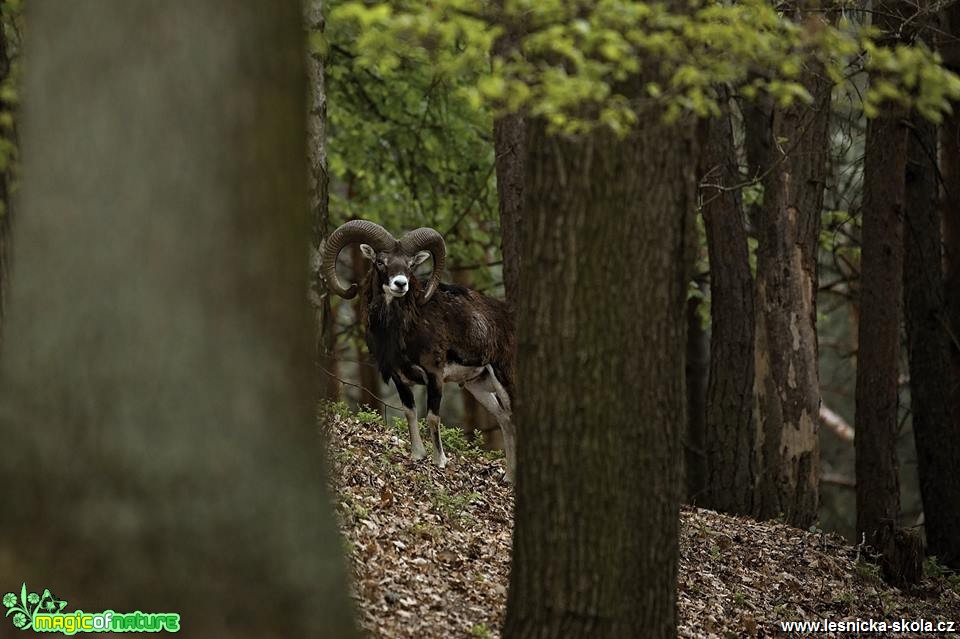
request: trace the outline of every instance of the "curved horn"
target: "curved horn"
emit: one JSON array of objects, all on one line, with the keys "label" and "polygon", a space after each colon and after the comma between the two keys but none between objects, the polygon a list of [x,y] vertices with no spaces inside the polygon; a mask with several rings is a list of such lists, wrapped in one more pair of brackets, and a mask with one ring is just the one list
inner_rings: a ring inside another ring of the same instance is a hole
[{"label": "curved horn", "polygon": [[351,220],[337,228],[327,239],[324,245],[321,269],[321,274],[324,279],[329,290],[346,299],[354,298],[358,291],[358,286],[355,282],[346,287],[336,272],[336,264],[340,251],[347,245],[360,242],[368,243],[377,251],[391,250],[396,244],[396,240],[386,229],[375,223],[364,220]]},{"label": "curved horn", "polygon": [[436,291],[445,265],[445,243],[441,234],[432,228],[422,227],[406,233],[400,240],[401,249],[409,255],[413,255],[422,250],[427,250],[432,254],[434,262],[434,268],[426,287],[422,302],[427,302]]}]

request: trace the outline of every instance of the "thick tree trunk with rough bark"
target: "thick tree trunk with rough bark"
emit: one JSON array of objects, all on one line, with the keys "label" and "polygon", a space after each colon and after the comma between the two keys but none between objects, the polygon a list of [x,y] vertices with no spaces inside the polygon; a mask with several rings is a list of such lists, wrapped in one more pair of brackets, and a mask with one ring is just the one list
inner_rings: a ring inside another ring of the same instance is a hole
[{"label": "thick tree trunk with rough bark", "polygon": [[185,637],[315,637],[320,620],[329,636],[355,637],[338,535],[326,490],[323,453],[316,429],[310,314],[305,298],[307,221],[302,30],[299,2],[276,2],[268,12],[255,0],[64,3],[47,1],[30,2],[23,138],[32,152],[25,159],[22,207],[17,230],[17,276],[12,285],[7,344],[0,378],[0,485],[5,486],[0,541],[0,576],[38,588],[49,587],[68,600],[72,610],[179,611]]},{"label": "thick tree trunk with rough bark", "polygon": [[703,124],[707,132],[701,155],[701,207],[706,233],[710,264],[712,332],[706,419],[706,492],[701,504],[718,511],[747,515],[753,514],[756,475],[755,376],[755,350],[754,280],[751,273],[744,218],[738,190],[730,188],[740,180],[736,161],[732,128],[729,113]]},{"label": "thick tree trunk with rough bark", "polygon": [[898,392],[903,251],[903,213],[907,143],[907,130],[902,121],[903,114],[894,112],[883,115],[868,122],[865,149],[860,302],[861,318],[858,341],[855,438],[856,464],[857,534],[878,554],[886,577],[894,581],[909,581],[914,572],[898,525],[900,501],[896,443],[898,424]]},{"label": "thick tree trunk with rough bark", "polygon": [[514,407],[518,438],[518,452],[513,563],[504,634],[505,638],[658,638],[675,636],[680,437],[685,425],[684,358],[685,337],[684,306],[689,277],[695,191],[693,136],[688,127],[662,125],[659,110],[639,114],[640,127],[622,140],[603,130],[575,139],[549,136],[543,121],[528,121],[521,297],[518,308],[518,394]]},{"label": "thick tree trunk with rough bark", "polygon": [[960,570],[960,474],[955,471],[960,456],[960,430],[954,427],[950,406],[952,374],[949,356],[950,340],[946,325],[946,306],[943,282],[940,213],[938,208],[937,153],[937,127],[918,116],[913,116],[909,135],[904,219],[904,303],[910,376],[912,422],[916,446],[928,554],[937,556],[941,563]]},{"label": "thick tree trunk with rough bark", "polygon": [[[326,99],[324,63],[320,53],[308,46],[306,64],[309,97],[307,118],[308,138],[309,191],[311,226],[311,272],[310,295],[316,318],[316,351],[319,369],[319,396],[324,399],[335,400],[340,396],[340,384],[336,378],[335,346],[336,342],[335,321],[329,296],[319,270],[321,246],[329,231],[329,208],[326,142]],[[309,43],[313,34],[324,33],[323,0],[304,0],[304,19]]]},{"label": "thick tree trunk with rough bark", "polygon": [[815,99],[812,105],[800,104],[768,111],[768,125],[747,130],[764,138],[749,145],[764,164],[763,168],[764,202],[756,217],[758,248],[756,315],[756,388],[760,417],[760,474],[755,504],[756,514],[763,519],[783,516],[788,523],[805,528],[817,520],[819,500],[819,444],[818,435],[819,389],[817,332],[816,327],[817,255],[824,186],[831,85],[819,68],[813,67],[804,71],[801,80]]}]

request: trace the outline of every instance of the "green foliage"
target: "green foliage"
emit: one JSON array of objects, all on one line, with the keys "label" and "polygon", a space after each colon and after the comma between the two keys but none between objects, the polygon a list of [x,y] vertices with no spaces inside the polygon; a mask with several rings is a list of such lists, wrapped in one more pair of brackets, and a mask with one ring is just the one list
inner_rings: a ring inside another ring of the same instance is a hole
[{"label": "green foliage", "polygon": [[[485,49],[460,47],[460,22],[429,24],[418,2],[367,5],[361,2],[346,2],[333,9],[325,38],[329,129],[329,169],[331,177],[331,210],[336,224],[355,216],[379,222],[395,233],[427,224],[441,231],[447,237],[451,264],[482,264],[490,261],[488,250],[496,244],[498,225],[492,138],[492,112],[469,102],[464,90],[478,81],[490,62]],[[491,282],[490,273],[480,270],[480,285]],[[386,24],[393,26],[389,31],[379,27]]]},{"label": "green foliage", "polygon": [[[412,64],[427,64],[435,75],[449,82],[470,78],[457,89],[477,110],[486,104],[499,111],[523,111],[547,118],[555,129],[571,135],[601,125],[623,134],[637,121],[637,92],[647,101],[660,103],[664,118],[670,122],[689,112],[704,117],[720,113],[714,88],[718,83],[733,86],[747,99],[767,94],[782,106],[812,100],[800,79],[805,69],[819,68],[838,84],[862,69],[880,71],[883,79],[869,88],[862,105],[869,117],[886,101],[912,107],[934,120],[960,95],[960,79],[943,68],[938,57],[922,45],[882,46],[879,32],[844,18],[835,26],[814,16],[797,23],[764,0],[746,0],[733,4],[705,0],[677,3],[600,0],[573,3],[565,0],[511,0],[500,11],[465,0],[441,0],[429,3],[403,2],[367,3],[356,0],[338,5],[331,14],[331,30],[350,32],[358,46],[357,66],[384,77]],[[485,62],[494,42],[511,25],[522,26],[523,36],[515,53]],[[643,86],[637,86],[637,77],[647,77]]]},{"label": "green foliage", "polygon": [[879,566],[873,563],[868,562],[861,559],[856,563],[855,568],[858,575],[867,582],[874,583],[880,583],[882,580]]},{"label": "green foliage", "polygon": [[937,557],[931,556],[924,561],[924,575],[935,580],[943,580],[950,589],[960,594],[960,573],[940,563]]},{"label": "green foliage", "polygon": [[431,497],[435,510],[444,517],[445,520],[454,520],[461,521],[469,516],[465,511],[466,507],[473,501],[479,497],[479,494],[475,492],[467,493],[451,493],[445,487],[441,486],[431,493]]},{"label": "green foliage", "polygon": [[486,625],[482,624],[476,624],[471,627],[470,632],[470,636],[476,639],[491,639],[493,635]]},{"label": "green foliage", "polygon": [[354,416],[362,423],[373,424],[377,424],[382,423],[382,417],[380,413],[372,409],[367,405],[363,405]]}]

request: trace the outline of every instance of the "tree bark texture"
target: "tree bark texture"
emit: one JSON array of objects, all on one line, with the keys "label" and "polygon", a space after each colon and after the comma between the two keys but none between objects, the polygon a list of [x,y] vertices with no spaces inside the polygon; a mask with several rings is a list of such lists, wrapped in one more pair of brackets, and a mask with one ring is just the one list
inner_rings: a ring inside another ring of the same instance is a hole
[{"label": "tree bark texture", "polygon": [[756,477],[755,372],[755,331],[754,282],[750,267],[746,231],[739,193],[736,189],[724,190],[740,181],[729,113],[703,124],[706,134],[701,154],[701,211],[705,226],[710,265],[711,287],[711,322],[710,361],[706,417],[706,491],[702,504],[717,511],[747,515],[753,514]]},{"label": "tree bark texture", "polygon": [[858,344],[855,429],[857,520],[857,535],[881,556],[881,563],[888,577],[896,577],[894,568],[899,512],[899,475],[896,451],[898,420],[898,392],[903,251],[903,212],[907,147],[906,129],[900,113],[889,113],[868,122],[864,169],[864,190],[862,210],[861,315]]},{"label": "tree bark texture", "polygon": [[[520,240],[524,217],[524,208],[525,148],[526,124],[523,115],[514,113],[500,116],[494,121],[494,141],[503,264],[503,277],[507,302],[516,310],[520,294],[521,247]],[[514,29],[510,29],[494,43],[494,56],[508,57],[518,46],[518,37]]]},{"label": "tree bark texture", "polygon": [[11,289],[8,345],[0,374],[0,482],[5,488],[0,525],[0,572],[9,588],[23,580],[34,588],[50,587],[70,602],[71,610],[178,611],[187,637],[307,637],[322,632],[339,637],[356,637],[316,424],[306,262],[307,213],[302,28],[299,2],[258,3],[252,0],[65,3],[39,0],[30,4],[23,137],[32,152],[25,159],[22,210],[17,227],[18,276]]},{"label": "tree bark texture", "polygon": [[805,529],[817,519],[819,500],[819,461],[818,416],[820,399],[816,321],[817,257],[824,186],[831,85],[815,64],[803,72],[801,80],[814,98],[814,103],[771,109],[767,126],[751,128],[766,139],[748,145],[766,152],[755,152],[766,164],[763,169],[764,200],[755,220],[758,239],[756,317],[756,356],[757,398],[760,417],[760,473],[755,505],[757,515],[762,518],[784,517],[786,522]]},{"label": "tree bark texture", "polygon": [[937,155],[937,126],[913,115],[908,140],[908,157],[905,200],[903,289],[909,365],[912,421],[916,447],[928,553],[954,569],[960,569],[960,488],[960,474],[955,471],[960,456],[960,432],[952,418],[950,397],[954,380],[950,359],[950,338],[946,327],[947,317],[942,265],[940,212],[938,206]]},{"label": "tree bark texture", "polygon": [[[326,142],[326,99],[324,62],[320,53],[308,47],[306,61],[306,71],[309,89],[307,123],[308,135],[309,197],[311,224],[311,271],[310,294],[316,318],[316,351],[319,368],[319,396],[324,399],[335,400],[340,397],[340,384],[335,377],[335,357],[336,335],[335,320],[329,296],[319,270],[322,243],[329,232],[329,205]],[[308,35],[324,33],[323,0],[306,0],[304,4],[304,20]]]},{"label": "tree bark texture", "polygon": [[513,563],[504,634],[508,638],[556,638],[674,637],[676,632],[676,588],[680,450],[679,437],[685,426],[684,358],[685,338],[684,306],[689,278],[695,190],[693,131],[662,124],[659,112],[639,113],[640,127],[622,140],[603,130],[575,139],[550,136],[542,121],[528,121],[521,287],[518,309],[518,395],[514,408],[518,437],[518,455]]}]

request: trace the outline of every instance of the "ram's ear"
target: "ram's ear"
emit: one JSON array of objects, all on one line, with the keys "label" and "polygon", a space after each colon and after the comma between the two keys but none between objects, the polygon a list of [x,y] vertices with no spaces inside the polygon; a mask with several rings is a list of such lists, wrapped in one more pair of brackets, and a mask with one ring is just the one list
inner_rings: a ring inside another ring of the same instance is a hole
[{"label": "ram's ear", "polygon": [[376,256],[376,250],[371,246],[367,244],[360,244],[360,249],[362,253],[365,258],[370,260],[374,260]]},{"label": "ram's ear", "polygon": [[415,267],[421,264],[427,260],[431,255],[430,251],[424,250],[419,252],[415,255],[413,259],[412,266]]}]

